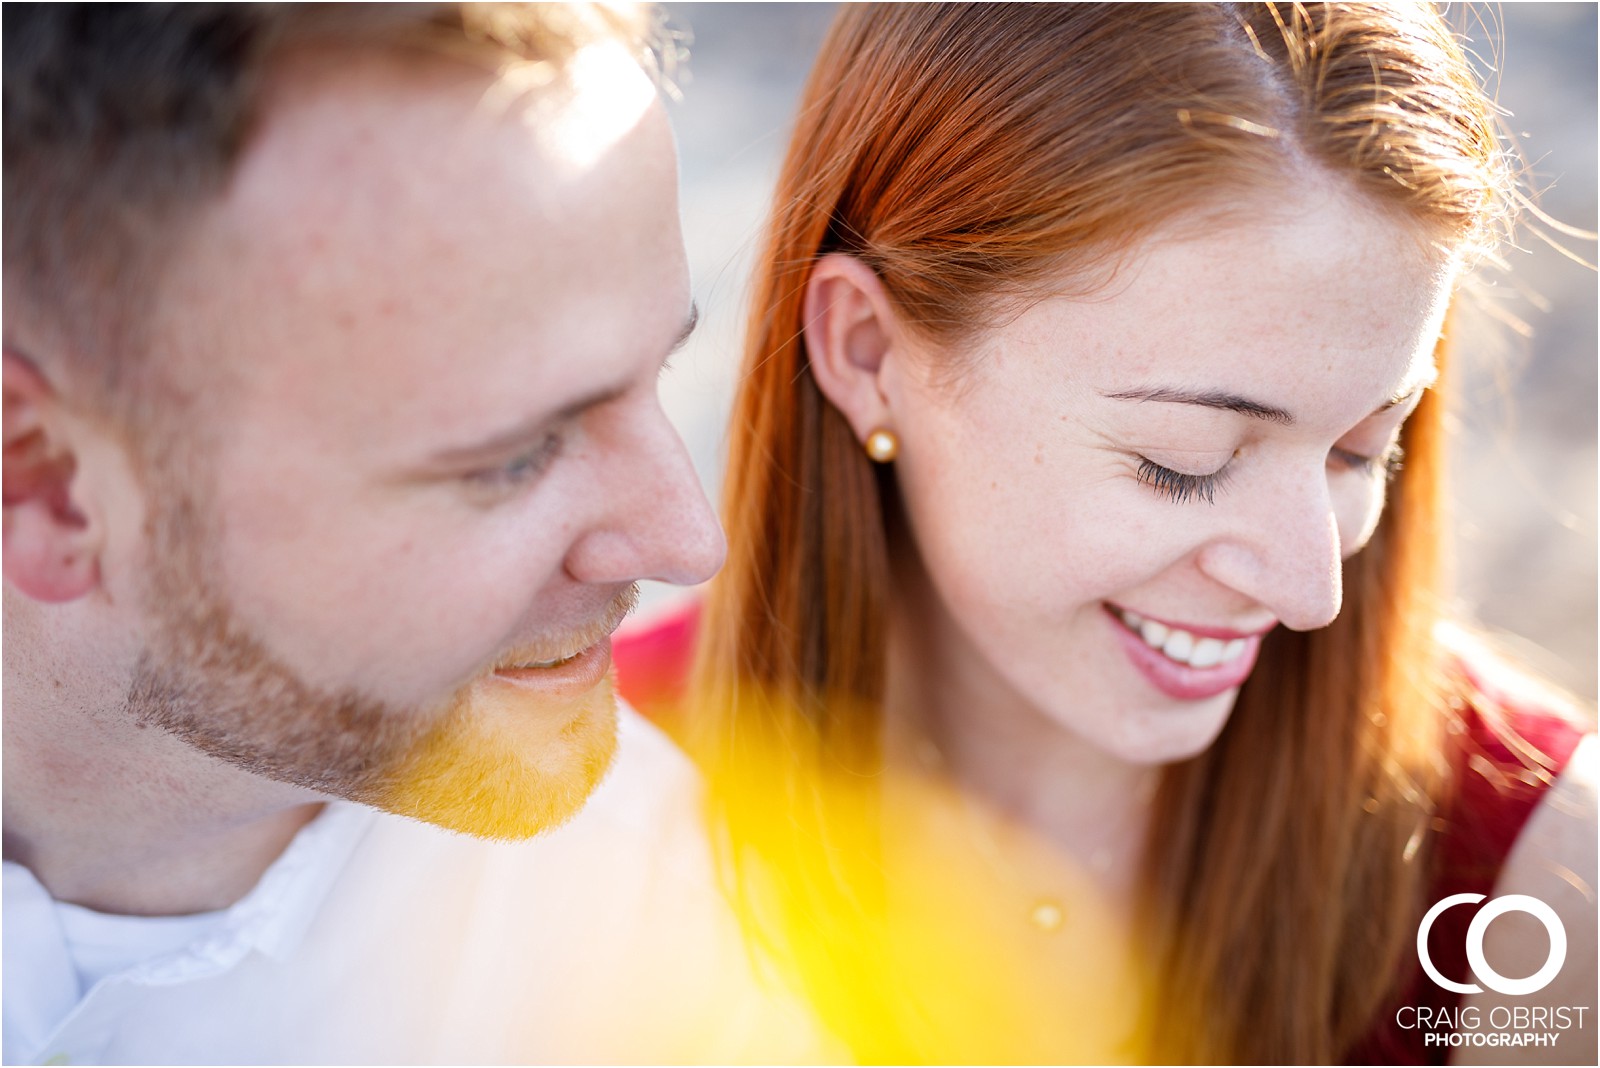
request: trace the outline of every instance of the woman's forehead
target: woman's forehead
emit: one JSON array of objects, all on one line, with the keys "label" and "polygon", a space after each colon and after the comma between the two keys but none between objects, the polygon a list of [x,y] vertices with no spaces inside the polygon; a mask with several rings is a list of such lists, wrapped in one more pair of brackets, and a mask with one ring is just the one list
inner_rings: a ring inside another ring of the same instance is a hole
[{"label": "woman's forehead", "polygon": [[1431,356],[1455,277],[1454,263],[1384,211],[1344,199],[1306,199],[1301,210],[1201,229],[1192,227],[1157,232],[1130,253],[1110,284],[1096,294],[1044,298],[997,325],[975,347],[988,374],[1007,378],[1010,364],[1016,373],[1041,379],[1040,388],[1083,394],[1230,393],[1291,414],[1308,395],[1323,392],[1376,408],[1431,377]]}]

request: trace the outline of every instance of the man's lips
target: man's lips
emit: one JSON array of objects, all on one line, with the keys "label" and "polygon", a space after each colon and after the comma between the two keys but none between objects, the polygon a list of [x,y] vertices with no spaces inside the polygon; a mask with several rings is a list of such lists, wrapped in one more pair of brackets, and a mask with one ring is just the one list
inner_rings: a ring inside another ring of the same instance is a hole
[{"label": "man's lips", "polygon": [[570,698],[592,690],[601,683],[611,668],[611,638],[607,635],[573,655],[549,664],[535,662],[504,665],[495,669],[486,680],[540,693],[551,698]]},{"label": "man's lips", "polygon": [[482,681],[514,686],[523,690],[539,691],[552,698],[572,698],[592,690],[607,676],[611,666],[611,635],[638,603],[638,588],[632,584],[613,597],[603,615],[579,629],[562,636],[548,636],[515,649],[501,657]]}]

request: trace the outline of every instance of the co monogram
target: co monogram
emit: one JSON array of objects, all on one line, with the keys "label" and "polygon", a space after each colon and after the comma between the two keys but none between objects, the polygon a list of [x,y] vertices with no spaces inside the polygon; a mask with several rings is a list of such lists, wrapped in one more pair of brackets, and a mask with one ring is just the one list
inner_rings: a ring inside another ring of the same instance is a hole
[{"label": "co monogram", "polygon": [[[1466,952],[1472,974],[1488,988],[1504,995],[1522,995],[1536,992],[1546,987],[1561,970],[1567,951],[1567,939],[1563,924],[1553,909],[1541,900],[1527,895],[1514,894],[1499,897],[1481,909],[1471,922],[1466,935]],[[1544,965],[1532,975],[1519,979],[1502,976],[1489,965],[1483,954],[1483,939],[1490,923],[1501,915],[1514,911],[1524,912],[1536,918],[1545,926],[1550,938],[1550,953]],[[1446,897],[1435,904],[1425,915],[1418,929],[1417,947],[1420,963],[1430,979],[1442,988],[1461,994],[1480,993],[1483,988],[1473,983],[1459,983],[1442,976],[1431,961],[1428,951],[1428,936],[1435,919],[1447,909],[1459,904],[1480,902],[1486,898],[1483,894],[1463,893]]]}]

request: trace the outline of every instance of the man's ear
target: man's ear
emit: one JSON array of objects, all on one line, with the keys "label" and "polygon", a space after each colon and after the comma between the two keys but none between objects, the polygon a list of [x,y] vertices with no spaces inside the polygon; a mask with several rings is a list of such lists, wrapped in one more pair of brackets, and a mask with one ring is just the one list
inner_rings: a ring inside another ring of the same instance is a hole
[{"label": "man's ear", "polygon": [[92,591],[99,583],[99,532],[73,497],[73,484],[78,462],[65,414],[51,385],[30,361],[6,348],[3,355],[3,414],[4,456],[0,482],[3,498],[3,565],[5,580],[20,592],[37,601],[55,603],[72,601]]},{"label": "man's ear", "polygon": [[858,258],[835,252],[820,259],[810,274],[804,301],[804,338],[811,369],[821,391],[846,418],[860,442],[878,428],[894,429],[884,374],[895,336],[893,312],[888,296],[876,274]]}]

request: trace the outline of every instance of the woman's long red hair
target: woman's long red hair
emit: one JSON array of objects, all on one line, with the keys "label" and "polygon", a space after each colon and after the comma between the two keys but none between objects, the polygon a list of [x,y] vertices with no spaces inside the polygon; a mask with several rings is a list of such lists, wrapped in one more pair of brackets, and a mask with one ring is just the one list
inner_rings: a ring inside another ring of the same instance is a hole
[{"label": "woman's long red hair", "polygon": [[[1043,296],[1069,279],[1086,289],[1157,224],[1245,192],[1268,195],[1311,167],[1340,178],[1454,249],[1488,247],[1507,199],[1508,173],[1487,102],[1450,32],[1429,4],[852,5],[841,12],[808,84],[759,263],[743,376],[735,408],[724,502],[731,557],[710,598],[694,691],[711,704],[699,735],[713,769],[754,768],[764,803],[782,809],[786,838],[755,830],[748,792],[727,793],[716,811],[742,892],[784,895],[810,915],[845,906],[866,888],[840,885],[823,848],[834,827],[815,776],[840,771],[868,785],[877,766],[896,505],[892,469],[875,467],[811,376],[802,336],[804,292],[813,262],[830,251],[852,254],[876,271],[904,322],[952,351],[1009,297]],[[1164,774],[1141,889],[1163,1018],[1191,1022],[1155,1048],[1157,1058],[1250,1062],[1335,1061],[1371,1024],[1409,947],[1429,876],[1430,825],[1450,788],[1440,744],[1456,695],[1433,642],[1443,522],[1443,426],[1440,400],[1429,395],[1404,430],[1405,457],[1377,535],[1345,568],[1344,612],[1332,626],[1311,634],[1273,633],[1217,744]],[[829,958],[850,967],[847,946]]]}]

